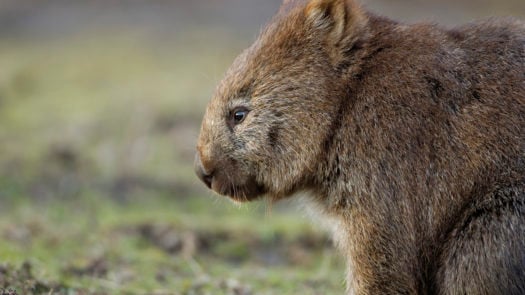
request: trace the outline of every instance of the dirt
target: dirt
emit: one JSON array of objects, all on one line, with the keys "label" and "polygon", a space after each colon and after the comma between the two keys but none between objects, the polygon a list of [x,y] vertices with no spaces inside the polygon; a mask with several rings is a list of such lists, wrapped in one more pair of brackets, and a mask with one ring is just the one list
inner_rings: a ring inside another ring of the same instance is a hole
[{"label": "dirt", "polygon": [[[113,234],[120,235],[135,236],[144,241],[147,247],[155,247],[172,256],[181,257],[186,260],[191,260],[198,256],[200,260],[214,259],[221,260],[232,265],[238,265],[244,263],[257,263],[264,267],[290,265],[308,265],[317,253],[329,249],[331,245],[327,237],[321,234],[304,233],[292,238],[287,238],[282,234],[276,234],[268,238],[245,232],[232,232],[225,230],[211,231],[183,228],[175,224],[165,223],[143,223],[141,224],[116,228]],[[17,268],[11,265],[0,265],[0,288],[16,290],[17,294],[72,294],[105,294],[84,290],[74,289],[65,285],[41,280],[33,275],[31,262],[26,262]],[[66,264],[63,270],[63,276],[76,278],[87,277],[102,279],[108,279],[111,273],[111,279],[120,283],[140,279],[123,262],[115,261],[104,255],[100,255],[78,262]],[[195,294],[210,294],[208,290],[221,290],[222,294],[241,295],[250,295],[254,294],[252,287],[232,278],[211,278],[205,275],[195,278],[182,294],[188,295]],[[155,278],[160,283],[169,281],[173,275],[173,271],[159,266]],[[26,240],[9,231],[10,239]],[[31,232],[38,231],[29,227],[27,231]]]},{"label": "dirt", "polygon": [[269,238],[260,236],[247,232],[233,232],[225,230],[213,231],[181,229],[175,225],[162,223],[154,224],[140,224],[127,232],[136,234],[152,245],[172,255],[181,255],[187,258],[197,256],[214,256],[221,259],[226,259],[232,264],[238,264],[250,261],[254,261],[265,266],[292,265],[302,265],[311,263],[314,256],[324,250],[333,249],[331,243],[327,236],[319,234],[303,233],[290,239],[278,233]]},{"label": "dirt", "polygon": [[6,264],[0,264],[0,294],[8,294],[12,295],[17,294],[23,295],[42,294],[52,294],[61,295],[70,294],[71,289],[64,285],[51,282],[42,281],[34,277],[32,271],[32,266],[29,262],[25,262],[19,268]]}]

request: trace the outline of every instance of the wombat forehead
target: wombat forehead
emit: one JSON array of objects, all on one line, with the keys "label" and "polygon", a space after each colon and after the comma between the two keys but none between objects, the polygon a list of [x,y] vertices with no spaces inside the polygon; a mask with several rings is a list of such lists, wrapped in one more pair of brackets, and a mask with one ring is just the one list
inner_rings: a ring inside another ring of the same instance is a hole
[{"label": "wombat forehead", "polygon": [[267,95],[274,89],[278,87],[298,66],[292,67],[288,67],[288,63],[282,57],[279,62],[275,62],[274,58],[268,56],[270,52],[253,52],[250,59],[244,59],[232,66],[217,88],[214,98],[215,101],[220,102],[223,106],[230,105],[234,105],[237,100],[250,100],[255,97]]},{"label": "wombat forehead", "polygon": [[255,42],[238,56],[227,71],[225,76],[219,84],[213,99],[224,106],[229,102],[233,100],[253,97],[255,91],[259,92],[258,95],[263,95],[276,87],[268,87],[278,85],[287,74],[291,74],[292,69],[296,70],[301,67],[298,61],[303,56],[308,55],[307,39],[298,32],[290,30],[291,26],[289,22],[301,22],[295,18],[282,18],[264,29]]},{"label": "wombat forehead", "polygon": [[240,68],[235,72],[231,72],[227,74],[218,87],[212,100],[210,106],[218,108],[222,107],[224,109],[230,108],[234,105],[236,101],[249,99],[252,95],[251,91],[255,80],[250,72]]}]

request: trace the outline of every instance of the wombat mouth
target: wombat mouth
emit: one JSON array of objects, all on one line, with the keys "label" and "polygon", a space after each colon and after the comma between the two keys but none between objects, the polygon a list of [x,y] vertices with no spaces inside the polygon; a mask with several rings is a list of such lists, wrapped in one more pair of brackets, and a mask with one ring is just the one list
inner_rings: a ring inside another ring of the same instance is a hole
[{"label": "wombat mouth", "polygon": [[212,189],[219,194],[230,198],[233,200],[240,202],[246,202],[253,201],[261,197],[266,194],[267,190],[263,186],[259,184],[252,178],[251,178],[242,185],[233,184],[227,185],[214,182],[212,186]]}]

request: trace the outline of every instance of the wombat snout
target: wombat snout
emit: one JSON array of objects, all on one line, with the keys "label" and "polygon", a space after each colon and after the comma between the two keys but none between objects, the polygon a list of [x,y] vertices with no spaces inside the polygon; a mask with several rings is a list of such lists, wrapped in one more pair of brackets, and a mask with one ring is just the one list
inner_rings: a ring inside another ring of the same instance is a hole
[{"label": "wombat snout", "polygon": [[195,157],[194,164],[194,170],[199,179],[204,182],[209,189],[211,189],[212,185],[213,178],[213,174],[206,171],[205,170],[202,164],[199,154],[197,153]]}]

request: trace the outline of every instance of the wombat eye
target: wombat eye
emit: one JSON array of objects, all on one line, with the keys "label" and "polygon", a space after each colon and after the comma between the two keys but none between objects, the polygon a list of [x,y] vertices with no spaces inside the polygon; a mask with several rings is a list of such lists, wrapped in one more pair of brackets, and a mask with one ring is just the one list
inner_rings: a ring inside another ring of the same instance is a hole
[{"label": "wombat eye", "polygon": [[247,115],[249,111],[245,109],[237,109],[232,112],[232,117],[234,125],[235,124],[239,124],[243,122]]}]

